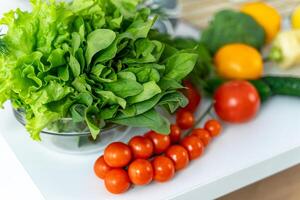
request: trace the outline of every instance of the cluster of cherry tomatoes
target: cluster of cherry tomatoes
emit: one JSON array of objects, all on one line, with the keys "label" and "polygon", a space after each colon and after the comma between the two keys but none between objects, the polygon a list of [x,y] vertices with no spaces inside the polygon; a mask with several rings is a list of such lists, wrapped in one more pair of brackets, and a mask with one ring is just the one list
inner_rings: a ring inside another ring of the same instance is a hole
[{"label": "cluster of cherry tomatoes", "polygon": [[132,184],[141,186],[149,184],[153,180],[160,182],[165,182],[171,179],[175,174],[175,172],[185,168],[189,163],[191,161],[200,157],[203,153],[204,149],[210,142],[212,138],[220,134],[222,128],[219,122],[215,120],[208,120],[205,124],[204,128],[197,128],[192,130],[191,134],[182,138],[183,133],[180,127],[176,124],[171,125],[171,135],[162,135],[152,131],[150,131],[143,136],[136,136],[131,139],[128,144],[117,142],[112,143],[104,150],[104,155],[97,159],[94,166],[94,172],[99,178],[104,179],[106,189],[113,194],[118,194],[126,192]]},{"label": "cluster of cherry tomatoes", "polygon": [[171,131],[170,135],[164,135],[151,131],[142,136],[136,136],[131,139],[128,144],[117,142],[112,143],[104,150],[104,155],[98,158],[94,166],[94,172],[99,178],[104,179],[105,186],[108,191],[114,194],[118,194],[126,192],[132,184],[141,186],[149,184],[153,180],[160,182],[165,182],[171,179],[175,174],[175,172],[183,169],[193,160],[199,158],[203,153],[204,149],[210,142],[212,138],[220,134],[222,128],[220,123],[215,120],[210,120],[206,122],[204,128],[195,128],[185,137],[184,130],[192,129],[195,125],[194,114],[201,100],[200,96],[189,82],[185,82],[186,89],[185,94],[189,100],[189,104],[184,108],[179,110],[176,115],[176,123],[170,126]]}]

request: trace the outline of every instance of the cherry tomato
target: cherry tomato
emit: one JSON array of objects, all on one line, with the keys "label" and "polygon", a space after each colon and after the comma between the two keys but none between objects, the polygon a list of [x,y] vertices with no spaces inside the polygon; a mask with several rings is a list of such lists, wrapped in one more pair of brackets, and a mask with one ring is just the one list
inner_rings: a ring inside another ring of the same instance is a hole
[{"label": "cherry tomato", "polygon": [[192,135],[194,135],[201,139],[201,140],[205,147],[210,143],[211,139],[210,132],[206,130],[201,128],[196,128],[198,129],[194,129],[191,134]]},{"label": "cherry tomato", "polygon": [[128,170],[129,177],[132,183],[136,185],[144,185],[148,184],[152,181],[153,177],[153,168],[151,164],[148,160],[142,159],[137,159],[130,164]]},{"label": "cherry tomato", "polygon": [[172,124],[171,127],[171,132],[169,136],[170,136],[171,142],[172,143],[174,144],[179,142],[181,137],[182,132],[178,125],[174,124]]},{"label": "cherry tomato", "polygon": [[260,107],[260,98],[258,93],[254,86],[249,83],[250,82],[237,80],[238,81],[232,81],[225,83],[218,88],[214,94],[214,98],[215,102],[214,107],[217,114],[222,120],[233,123],[241,123],[246,122],[250,120],[255,117]]},{"label": "cherry tomato", "polygon": [[207,121],[204,126],[205,130],[206,130],[210,133],[211,137],[213,137],[217,136],[221,133],[222,129],[222,127],[220,123],[221,122],[219,122],[216,120],[212,120],[214,119]]},{"label": "cherry tomato", "polygon": [[132,151],[134,158],[148,159],[149,158],[153,155],[154,150],[154,146],[151,140],[148,138],[141,136],[135,136],[129,141],[129,145]]},{"label": "cherry tomato", "polygon": [[97,177],[102,178],[100,179],[104,179],[107,173],[111,170],[113,169],[108,165],[106,163],[104,160],[104,156],[100,156],[102,157],[99,157],[96,161],[94,165],[94,171]]},{"label": "cherry tomato", "polygon": [[166,152],[166,156],[170,158],[173,162],[175,165],[175,170],[177,171],[182,169],[186,167],[189,163],[189,155],[186,149],[183,147],[179,145],[174,145],[170,147],[169,148]]},{"label": "cherry tomato", "polygon": [[149,131],[149,132],[145,134],[146,137],[152,140],[152,141],[154,145],[154,153],[156,154],[160,154],[164,152],[170,145],[171,143],[170,137],[167,135],[165,135],[159,134],[153,131]]},{"label": "cherry tomato", "polygon": [[153,159],[152,164],[154,172],[154,180],[158,182],[165,182],[169,180],[174,176],[175,172],[175,167],[171,159],[165,156],[158,156]]},{"label": "cherry tomato", "polygon": [[183,92],[187,98],[188,98],[189,102],[187,106],[183,108],[183,110],[188,111],[194,113],[197,109],[197,108],[201,101],[201,97],[199,93],[196,88],[192,85],[192,83],[186,80],[183,83],[183,84],[187,89],[183,91]]},{"label": "cherry tomato", "polygon": [[121,142],[114,142],[107,146],[104,152],[104,159],[107,164],[111,167],[117,168],[121,167],[125,167],[131,161],[132,157],[131,148],[130,150],[129,146]]},{"label": "cherry tomato", "polygon": [[204,150],[204,146],[201,140],[201,139],[194,135],[191,135],[186,137],[181,141],[181,145],[188,151],[190,161],[191,160],[193,160],[201,156]]},{"label": "cherry tomato", "polygon": [[110,171],[109,171],[106,176],[104,182],[107,190],[112,193],[115,194],[120,194],[126,192],[129,188],[131,184],[129,178],[129,177],[126,171],[122,169],[114,169]]},{"label": "cherry tomato", "polygon": [[193,127],[194,123],[195,123],[195,119],[193,114],[191,112],[182,110],[178,112],[177,111],[177,116],[176,120],[177,124],[181,129],[186,130],[192,127]]}]

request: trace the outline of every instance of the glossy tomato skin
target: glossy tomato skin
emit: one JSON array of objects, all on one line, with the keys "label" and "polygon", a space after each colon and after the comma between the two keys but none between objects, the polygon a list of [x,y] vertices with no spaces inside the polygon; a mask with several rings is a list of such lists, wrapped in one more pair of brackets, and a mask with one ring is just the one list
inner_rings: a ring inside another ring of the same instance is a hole
[{"label": "glossy tomato skin", "polygon": [[194,135],[201,139],[201,140],[205,147],[211,142],[211,137],[210,132],[202,128],[197,128],[193,130],[191,134],[192,135]]},{"label": "glossy tomato skin", "polygon": [[126,171],[122,169],[114,169],[110,171],[109,171],[106,176],[104,181],[106,189],[110,192],[114,194],[120,194],[125,192],[129,189],[131,184],[130,181],[129,177]]},{"label": "glossy tomato skin", "polygon": [[157,133],[153,131],[150,131],[144,135],[148,138],[153,142],[154,146],[154,153],[156,154],[160,154],[162,153],[170,146],[171,142],[169,135],[164,135]]},{"label": "glossy tomato skin", "polygon": [[173,161],[175,168],[176,171],[183,169],[189,164],[189,155],[186,149],[180,145],[172,145],[171,148],[170,146],[166,152],[166,156],[170,158]]},{"label": "glossy tomato skin", "polygon": [[179,127],[184,130],[186,130],[192,128],[195,123],[195,119],[193,113],[189,112],[190,111],[181,110],[177,112],[176,117],[176,122]]},{"label": "glossy tomato skin", "polygon": [[254,118],[259,110],[260,106],[260,98],[258,93],[254,86],[252,86],[249,82],[240,80],[235,80],[237,81],[232,81],[222,84],[216,91],[214,95],[215,105],[214,103],[214,108],[218,116],[223,120],[227,122],[234,123],[241,123],[246,122]]},{"label": "glossy tomato skin", "polygon": [[174,176],[175,172],[175,167],[172,160],[169,158],[165,156],[157,156],[152,160],[152,164],[154,172],[154,180],[158,182],[165,182],[169,180]]},{"label": "glossy tomato skin", "polygon": [[204,146],[201,140],[201,139],[194,135],[190,135],[190,136],[185,137],[181,142],[180,144],[187,150],[189,155],[189,159],[192,160],[199,158],[203,153],[204,149]]},{"label": "glossy tomato skin", "polygon": [[133,155],[134,158],[136,159],[140,158],[143,159],[147,159],[151,157],[153,155],[154,151],[154,146],[152,142],[149,138],[141,136],[135,136],[130,140],[128,145],[129,145],[132,151]]},{"label": "glossy tomato skin", "polygon": [[146,185],[150,183],[152,181],[153,177],[153,169],[152,165],[148,160],[142,159],[136,159],[136,160],[132,162],[129,166],[128,171],[129,177],[132,183],[136,185]]},{"label": "glossy tomato skin", "polygon": [[121,142],[114,142],[107,146],[104,152],[104,159],[107,164],[111,167],[115,168],[119,168],[124,167],[128,165],[132,158],[132,155],[131,150],[129,146]]},{"label": "glossy tomato skin", "polygon": [[187,88],[183,92],[189,101],[188,105],[185,107],[181,109],[187,111],[194,113],[197,109],[201,101],[201,96],[197,89],[196,89],[190,81],[186,80],[184,82],[183,80],[183,85]]},{"label": "glossy tomato skin", "polygon": [[171,132],[169,136],[170,136],[171,142],[173,144],[175,144],[179,142],[181,138],[182,132],[179,126],[175,124],[172,124],[171,127]]},{"label": "glossy tomato skin", "polygon": [[102,157],[99,157],[96,161],[94,165],[94,171],[97,177],[101,178],[99,179],[104,179],[107,173],[111,170],[113,169],[105,162],[104,157],[105,156],[100,156]]},{"label": "glossy tomato skin", "polygon": [[210,134],[211,137],[215,137],[219,135],[222,131],[222,126],[219,121],[212,119],[210,120],[209,120],[205,123],[204,127],[206,131],[207,130]]}]

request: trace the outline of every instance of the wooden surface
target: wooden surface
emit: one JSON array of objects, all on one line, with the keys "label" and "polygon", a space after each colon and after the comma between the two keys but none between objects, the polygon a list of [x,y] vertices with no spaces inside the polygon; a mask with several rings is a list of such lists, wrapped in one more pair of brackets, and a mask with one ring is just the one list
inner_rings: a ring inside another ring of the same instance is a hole
[{"label": "wooden surface", "polygon": [[[216,11],[221,10],[227,8],[231,8],[238,9],[243,2],[248,2],[245,0],[179,0],[181,5],[181,17],[192,24],[200,28],[206,27],[208,23],[212,16]],[[288,17],[295,7],[300,4],[300,0],[263,0],[277,9],[278,9],[283,17]]]},{"label": "wooden surface", "polygon": [[297,166],[280,173],[263,180],[244,188],[223,197],[218,200],[300,200],[300,165]]}]

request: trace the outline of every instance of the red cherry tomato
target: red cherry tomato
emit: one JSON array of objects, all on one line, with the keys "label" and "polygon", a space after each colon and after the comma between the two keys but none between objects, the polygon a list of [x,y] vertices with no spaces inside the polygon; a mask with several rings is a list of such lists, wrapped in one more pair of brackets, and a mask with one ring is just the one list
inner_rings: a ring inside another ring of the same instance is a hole
[{"label": "red cherry tomato", "polygon": [[199,105],[201,101],[201,97],[198,91],[192,84],[192,83],[186,80],[183,83],[183,84],[187,89],[183,91],[183,92],[188,99],[189,101],[188,105],[186,107],[182,108],[183,110],[188,111],[194,113]]},{"label": "red cherry tomato", "polygon": [[217,136],[221,133],[222,129],[222,125],[216,120],[212,120],[214,119],[207,121],[204,126],[205,130],[206,130],[210,133],[211,137],[213,137]]},{"label": "red cherry tomato", "polygon": [[252,86],[249,82],[237,80],[238,81],[232,81],[225,83],[218,88],[214,94],[214,98],[215,102],[214,107],[217,114],[221,119],[227,122],[236,123],[241,123],[246,122],[250,120],[255,117],[260,107],[260,98],[258,93],[254,86]]},{"label": "red cherry tomato", "polygon": [[129,188],[131,184],[130,183],[129,177],[126,171],[122,169],[114,169],[110,171],[109,171],[106,176],[104,181],[105,183],[106,189],[110,192],[114,194],[120,194],[126,192]]},{"label": "red cherry tomato", "polygon": [[201,139],[201,140],[205,147],[210,143],[211,139],[210,132],[206,130],[201,128],[196,128],[198,129],[194,129],[191,134],[192,135],[194,135]]},{"label": "red cherry tomato", "polygon": [[171,127],[171,132],[169,136],[170,136],[171,142],[173,144],[178,143],[180,140],[182,132],[178,125],[174,124],[172,124]]},{"label": "red cherry tomato", "polygon": [[180,110],[182,111],[177,112],[176,122],[179,127],[184,130],[186,130],[193,127],[194,123],[195,123],[195,119],[193,113],[192,113],[188,111]]},{"label": "red cherry tomato", "polygon": [[188,151],[189,155],[189,159],[192,160],[193,160],[201,156],[204,150],[204,146],[201,140],[201,139],[194,135],[191,135],[186,137],[181,141],[181,145]]},{"label": "red cherry tomato", "polygon": [[129,141],[129,145],[132,151],[134,158],[148,159],[149,158],[153,155],[154,150],[154,146],[151,140],[148,138],[141,136],[135,136]]},{"label": "red cherry tomato", "polygon": [[99,157],[96,161],[94,165],[94,171],[97,177],[102,178],[100,179],[104,179],[107,173],[111,170],[113,169],[108,165],[107,164],[104,160],[104,156],[100,156],[102,157]]},{"label": "red cherry tomato", "polygon": [[171,159],[165,156],[158,156],[153,159],[152,164],[154,172],[154,180],[158,182],[165,182],[169,180],[174,176],[175,172],[175,167]]},{"label": "red cherry tomato", "polygon": [[166,152],[166,156],[170,158],[173,162],[175,165],[175,170],[177,171],[182,169],[186,167],[189,163],[189,155],[186,149],[183,147],[179,145],[174,145],[170,147],[169,148]]},{"label": "red cherry tomato", "polygon": [[167,135],[165,135],[159,134],[153,131],[149,131],[149,132],[145,134],[145,138],[146,137],[153,141],[154,147],[154,153],[156,154],[160,154],[164,152],[170,146],[171,142],[170,137]]},{"label": "red cherry tomato", "polygon": [[148,160],[142,159],[137,159],[130,164],[128,170],[129,177],[132,183],[136,185],[144,185],[148,184],[152,181],[153,177],[153,168],[151,164]]},{"label": "red cherry tomato", "polygon": [[117,168],[122,167],[126,167],[124,166],[128,165],[132,158],[132,155],[131,150],[128,145],[125,144],[121,142],[114,142],[107,146],[104,152],[104,159],[107,164],[111,167]]}]

